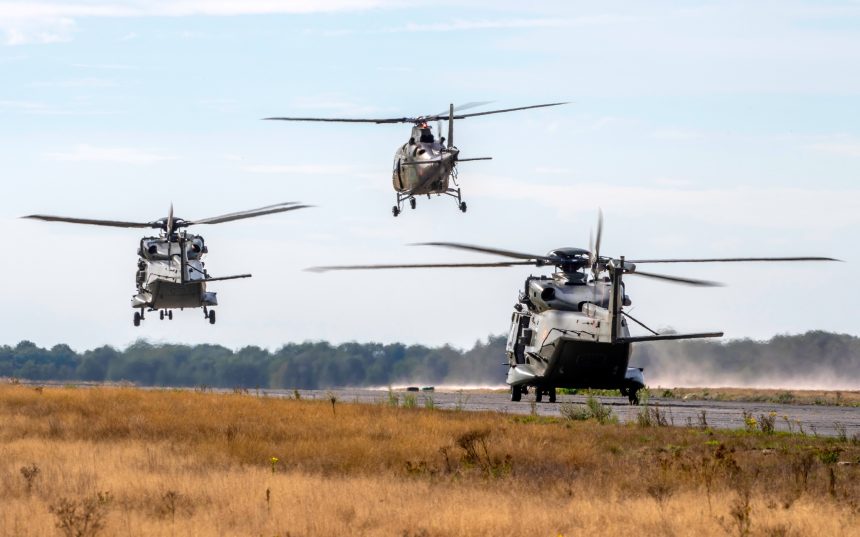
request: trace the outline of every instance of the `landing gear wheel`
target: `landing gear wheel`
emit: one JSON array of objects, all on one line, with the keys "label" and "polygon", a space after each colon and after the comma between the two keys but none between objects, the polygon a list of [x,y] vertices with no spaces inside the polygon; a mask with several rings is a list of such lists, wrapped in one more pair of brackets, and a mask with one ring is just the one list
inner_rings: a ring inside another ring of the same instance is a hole
[{"label": "landing gear wheel", "polygon": [[167,314],[168,319],[171,320],[173,319],[173,315],[172,311],[168,311]]},{"label": "landing gear wheel", "polygon": [[392,213],[394,217],[397,217],[400,213],[401,212],[399,208],[397,206],[393,206],[392,209]]},{"label": "landing gear wheel", "polygon": [[135,312],[134,314],[133,321],[135,327],[140,326],[141,320],[141,315],[139,312]]},{"label": "landing gear wheel", "polygon": [[521,386],[513,385],[515,386],[511,386],[511,401],[516,402],[517,402],[521,401],[522,391],[520,387]]},{"label": "landing gear wheel", "polygon": [[543,389],[538,387],[535,387],[535,402],[539,402],[538,403],[542,402],[543,394]]},{"label": "landing gear wheel", "polygon": [[160,318],[160,320],[164,320],[165,316],[165,314],[164,310],[162,310],[159,312]]},{"label": "landing gear wheel", "polygon": [[466,213],[467,209],[467,205],[466,202],[462,202],[459,204],[459,208],[462,213]]},{"label": "landing gear wheel", "polygon": [[555,403],[556,401],[557,395],[557,391],[555,387],[554,387],[549,390],[549,402],[551,403]]},{"label": "landing gear wheel", "polygon": [[628,389],[628,400],[631,405],[639,405],[640,400],[639,399],[639,390],[634,388]]},{"label": "landing gear wheel", "polygon": [[216,317],[215,310],[210,310],[208,314],[209,324],[214,325],[216,321]]},{"label": "landing gear wheel", "polygon": [[411,209],[415,210],[417,202],[415,198],[412,198],[409,200]]}]

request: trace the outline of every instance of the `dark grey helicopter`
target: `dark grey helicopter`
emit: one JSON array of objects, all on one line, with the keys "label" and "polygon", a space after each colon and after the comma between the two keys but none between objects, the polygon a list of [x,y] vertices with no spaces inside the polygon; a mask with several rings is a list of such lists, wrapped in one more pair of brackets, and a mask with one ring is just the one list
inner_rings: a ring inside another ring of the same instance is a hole
[{"label": "dark grey helicopter", "polygon": [[[556,268],[551,276],[528,276],[513,309],[506,346],[508,369],[506,383],[511,386],[511,399],[518,402],[531,386],[538,402],[547,394],[550,402],[556,402],[556,388],[601,389],[618,389],[634,404],[638,404],[638,391],[646,385],[642,369],[629,366],[632,342],[720,337],[724,333],[659,334],[625,312],[623,308],[632,304],[622,280],[623,275],[641,276],[673,283],[697,286],[719,286],[714,282],[659,274],[638,270],[636,264],[662,263],[838,261],[828,257],[770,257],[687,259],[650,259],[630,260],[601,256],[602,216],[598,223],[596,243],[588,250],[576,248],[560,248],[541,255],[449,242],[433,242],[420,244],[498,255],[509,259],[486,263],[408,264],[329,266],[307,269],[313,271],[412,268],[551,266]],[[628,319],[652,333],[646,336],[630,336]]]},{"label": "dark grey helicopter", "polygon": [[[396,150],[392,175],[393,186],[396,192],[396,205],[392,207],[392,214],[396,217],[401,213],[403,201],[408,201],[412,209],[416,209],[416,195],[447,195],[456,199],[459,209],[465,213],[468,207],[462,198],[460,189],[456,182],[457,174],[456,166],[458,162],[487,160],[492,157],[459,158],[459,149],[453,145],[453,120],[457,119],[568,104],[563,102],[536,105],[458,115],[454,112],[487,104],[489,102],[474,102],[455,107],[451,104],[448,111],[426,116],[373,119],[288,117],[270,117],[265,120],[360,123],[390,124],[395,123],[413,123],[410,139]],[[437,131],[441,137],[441,120],[448,120],[448,136],[437,140],[429,123],[437,120]]]},{"label": "dark grey helicopter", "polygon": [[143,237],[139,242],[136,279],[137,293],[131,298],[131,306],[136,310],[133,317],[134,326],[139,326],[147,311],[159,311],[160,319],[173,319],[172,309],[203,308],[204,316],[211,324],[215,324],[215,310],[208,309],[218,304],[216,293],[205,290],[208,282],[252,277],[250,274],[216,277],[209,276],[202,258],[209,251],[202,236],[189,233],[185,228],[192,225],[216,224],[310,207],[296,202],[288,202],[274,205],[197,220],[186,220],[174,217],[172,203],[167,217],[150,222],[134,222],[77,218],[48,215],[30,215],[22,218],[81,224],[127,228],[150,228],[162,230],[158,236]]}]

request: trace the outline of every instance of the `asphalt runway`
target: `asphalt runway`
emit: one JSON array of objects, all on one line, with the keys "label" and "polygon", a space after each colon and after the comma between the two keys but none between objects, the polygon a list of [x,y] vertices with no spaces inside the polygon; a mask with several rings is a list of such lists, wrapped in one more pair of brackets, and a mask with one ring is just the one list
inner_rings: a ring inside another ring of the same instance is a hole
[{"label": "asphalt runway", "polygon": [[[776,412],[776,431],[788,431],[790,426],[795,433],[801,430],[807,434],[834,436],[860,437],[860,407],[805,405],[791,405],[764,403],[716,401],[686,401],[678,399],[667,399],[652,396],[647,404],[664,412],[670,425],[683,426],[699,426],[702,412],[708,425],[713,428],[730,429],[741,429],[745,428],[743,413],[747,412],[757,419],[761,416]],[[586,395],[559,395],[556,403],[541,402],[533,404],[533,394],[525,395],[520,403],[511,402],[507,393],[483,391],[456,391],[444,390],[412,392],[395,388],[392,392],[402,406],[406,396],[414,396],[416,406],[424,407],[426,398],[432,398],[433,405],[438,409],[495,412],[510,414],[529,414],[533,411],[542,416],[561,416],[560,408],[564,403],[585,404]],[[342,403],[388,404],[390,393],[386,390],[356,389],[341,389],[337,390],[298,390],[302,398],[328,400],[332,394]],[[609,406],[622,423],[635,422],[642,407],[629,405],[625,397],[602,397],[598,400]],[[267,390],[267,395],[293,397],[293,391]]]}]

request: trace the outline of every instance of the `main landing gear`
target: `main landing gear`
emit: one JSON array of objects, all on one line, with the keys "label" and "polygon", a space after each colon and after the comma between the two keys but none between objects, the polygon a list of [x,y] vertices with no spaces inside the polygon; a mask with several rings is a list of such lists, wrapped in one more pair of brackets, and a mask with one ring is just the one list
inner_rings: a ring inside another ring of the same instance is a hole
[{"label": "main landing gear", "polygon": [[637,386],[625,386],[620,389],[621,395],[628,397],[629,404],[634,405],[639,405],[640,400],[639,396],[639,392],[641,388]]},{"label": "main landing gear", "polygon": [[557,398],[557,392],[555,387],[551,388],[534,387],[535,395],[535,402],[542,402],[544,395],[547,395],[550,403],[555,403]]},{"label": "main landing gear", "polygon": [[[535,398],[535,402],[543,402],[543,395],[547,395],[549,403],[555,403],[557,399],[557,391],[555,387],[547,388],[533,387]],[[528,388],[525,386],[511,386],[511,401],[516,402],[521,401],[522,395],[528,393]]]},{"label": "main landing gear", "polygon": [[216,314],[215,310],[209,310],[204,306],[203,310],[204,312],[204,318],[208,319],[210,324],[214,325],[216,321]]},{"label": "main landing gear", "polygon": [[[133,323],[135,327],[140,326],[141,322],[146,319],[145,316],[145,309],[140,307],[140,311],[136,311],[133,316]],[[170,310],[159,310],[159,319],[163,321],[166,317],[169,321],[173,319],[173,312]],[[156,311],[155,309],[151,309],[148,311],[152,312]]]}]

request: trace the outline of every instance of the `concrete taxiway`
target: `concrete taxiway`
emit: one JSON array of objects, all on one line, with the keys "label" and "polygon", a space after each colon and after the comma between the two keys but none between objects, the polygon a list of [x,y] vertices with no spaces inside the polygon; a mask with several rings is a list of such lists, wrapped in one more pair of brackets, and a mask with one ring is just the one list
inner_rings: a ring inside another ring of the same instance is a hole
[{"label": "concrete taxiway", "polygon": [[[792,405],[769,403],[702,400],[688,401],[651,396],[647,404],[653,408],[659,408],[670,425],[699,427],[705,421],[708,427],[726,429],[745,429],[744,412],[756,419],[775,413],[775,427],[777,431],[794,431],[812,435],[860,437],[860,407],[810,405]],[[529,394],[519,403],[510,402],[509,394],[482,390],[443,390],[410,392],[402,389],[388,390],[356,389],[337,389],[333,390],[299,390],[300,397],[307,399],[328,399],[333,395],[341,403],[389,404],[389,398],[397,397],[399,405],[403,405],[407,396],[414,397],[414,406],[423,407],[429,397],[435,408],[448,410],[481,411],[511,414],[529,414],[533,412],[541,416],[562,416],[562,404],[585,404],[586,395],[559,395],[556,403],[535,403]],[[596,397],[602,403],[609,406],[622,423],[635,422],[643,406],[630,406],[625,397]],[[268,395],[290,397],[294,395],[294,391],[266,390]]]}]

